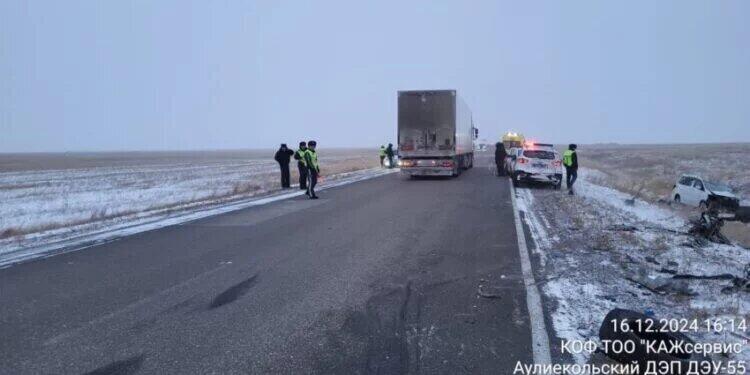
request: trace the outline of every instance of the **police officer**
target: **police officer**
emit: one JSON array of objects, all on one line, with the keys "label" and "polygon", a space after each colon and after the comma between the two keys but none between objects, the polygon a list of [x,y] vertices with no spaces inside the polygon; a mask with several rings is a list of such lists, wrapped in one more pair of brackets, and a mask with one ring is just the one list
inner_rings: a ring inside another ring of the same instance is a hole
[{"label": "police officer", "polygon": [[570,144],[568,149],[563,154],[563,163],[565,167],[566,171],[566,184],[570,195],[573,195],[573,185],[577,179],[577,175],[578,163],[576,150],[578,146],[574,144]]},{"label": "police officer", "polygon": [[288,149],[286,144],[281,144],[280,148],[276,153],[274,158],[279,164],[281,172],[281,184],[282,188],[290,188],[290,172],[289,167],[290,159],[294,152]]},{"label": "police officer", "polygon": [[386,149],[384,145],[381,145],[380,148],[379,152],[380,164],[382,168],[384,165],[384,161],[386,154]]},{"label": "police officer", "polygon": [[310,199],[319,199],[315,193],[314,189],[317,183],[318,176],[320,171],[318,161],[316,150],[316,141],[312,140],[307,143],[307,148],[304,155],[309,177],[309,182],[307,186],[307,194]]},{"label": "police officer", "polygon": [[297,163],[299,175],[299,188],[303,190],[307,190],[308,171],[305,162],[305,153],[307,149],[305,141],[299,143],[299,148],[294,155],[294,159],[297,160]]}]

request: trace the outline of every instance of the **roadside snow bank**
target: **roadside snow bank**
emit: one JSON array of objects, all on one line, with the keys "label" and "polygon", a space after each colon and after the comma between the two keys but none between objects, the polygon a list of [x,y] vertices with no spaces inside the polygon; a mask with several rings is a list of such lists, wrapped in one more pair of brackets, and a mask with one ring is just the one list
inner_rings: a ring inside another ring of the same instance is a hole
[{"label": "roadside snow bank", "polygon": [[602,172],[584,168],[580,168],[578,179],[575,185],[575,193],[587,199],[593,199],[610,206],[615,209],[628,213],[643,221],[662,226],[662,227],[675,230],[683,229],[687,226],[687,222],[668,210],[657,207],[642,200],[635,199],[631,204],[626,203],[627,200],[631,200],[633,197],[617,190],[596,184],[593,181],[603,177]]},{"label": "roadside snow bank", "polygon": [[[0,239],[0,267],[37,257],[80,249],[136,233],[182,223],[206,217],[303,195],[304,191],[294,190],[259,191],[254,194],[245,194],[178,204],[165,209],[157,209],[138,211],[92,222],[86,222],[18,237]],[[316,190],[323,190],[396,172],[398,169],[371,168],[332,175],[322,180]]]},{"label": "roadside snow bank", "polygon": [[[686,221],[671,211],[640,201],[631,206],[624,202],[632,197],[619,191],[595,184],[597,172],[583,170],[576,185],[576,196],[570,196],[560,191],[536,188],[517,189],[518,208],[522,210],[531,234],[538,264],[535,274],[545,295],[545,308],[549,313],[556,337],[562,340],[591,340],[598,342],[598,331],[606,312],[616,307],[642,312],[651,311],[660,319],[695,319],[702,322],[709,319],[733,320],[737,322],[750,320],[750,299],[747,292],[733,286],[733,280],[674,278],[674,274],[702,276],[725,274],[743,277],[745,266],[750,264],[750,251],[737,246],[712,244],[701,245],[686,233]],[[743,337],[726,333],[719,334],[702,329],[687,335],[700,343],[728,343],[741,342]],[[579,364],[594,363],[603,360],[584,352],[566,357],[558,353],[552,353],[560,361],[572,361]],[[750,348],[737,353],[724,353],[729,360],[750,361]]]}]

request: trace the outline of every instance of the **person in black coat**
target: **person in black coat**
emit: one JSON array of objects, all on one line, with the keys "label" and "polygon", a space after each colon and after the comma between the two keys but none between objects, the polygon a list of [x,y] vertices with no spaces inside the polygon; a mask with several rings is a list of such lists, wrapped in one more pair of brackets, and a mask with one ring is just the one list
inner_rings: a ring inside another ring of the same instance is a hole
[{"label": "person in black coat", "polygon": [[394,168],[394,154],[393,145],[390,143],[389,143],[386,149],[386,155],[389,161],[389,165],[388,168]]},{"label": "person in black coat", "polygon": [[294,152],[287,148],[286,144],[281,144],[280,148],[276,153],[274,158],[279,164],[281,172],[281,184],[282,188],[290,188],[290,173],[289,166],[290,160]]},{"label": "person in black coat", "polygon": [[504,167],[507,154],[503,144],[501,142],[497,142],[495,146],[496,146],[495,153],[495,160],[497,171],[498,176],[505,176],[505,171]]}]

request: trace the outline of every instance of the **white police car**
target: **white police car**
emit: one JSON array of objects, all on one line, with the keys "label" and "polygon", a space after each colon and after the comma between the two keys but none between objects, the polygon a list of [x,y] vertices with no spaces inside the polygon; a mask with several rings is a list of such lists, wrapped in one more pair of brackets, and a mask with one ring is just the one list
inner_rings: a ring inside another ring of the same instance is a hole
[{"label": "white police car", "polygon": [[562,182],[563,174],[561,157],[552,144],[532,143],[525,143],[520,147],[511,148],[506,159],[506,170],[513,180],[514,185],[518,185],[523,182],[528,182],[533,181],[553,184],[556,189],[560,189]]}]

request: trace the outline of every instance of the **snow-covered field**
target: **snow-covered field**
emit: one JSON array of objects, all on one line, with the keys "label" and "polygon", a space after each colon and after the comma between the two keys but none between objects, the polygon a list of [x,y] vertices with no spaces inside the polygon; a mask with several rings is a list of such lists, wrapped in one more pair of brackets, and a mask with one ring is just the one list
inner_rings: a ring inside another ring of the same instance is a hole
[{"label": "snow-covered field", "polygon": [[[519,207],[535,243],[531,249],[540,267],[534,270],[545,295],[556,337],[568,340],[598,340],[598,331],[606,312],[616,307],[643,312],[651,309],[657,318],[718,319],[750,320],[750,292],[733,287],[732,280],[680,279],[673,275],[712,276],[726,273],[745,278],[746,266],[750,264],[750,250],[737,246],[699,243],[687,233],[688,223],[677,211],[640,200],[629,206],[625,201],[631,195],[591,182],[599,180],[601,172],[583,169],[580,174],[576,196],[571,196],[559,191],[537,187],[516,189]],[[746,342],[749,331],[717,334],[703,330],[687,335],[700,342]],[[750,360],[750,349],[746,348],[739,354],[727,353],[729,359]],[[585,363],[593,359],[582,352],[571,359],[578,363]]]},{"label": "snow-covered field", "polygon": [[686,173],[698,175],[708,179],[726,183],[746,199],[750,198],[750,175],[747,171],[750,160],[750,143],[736,144],[656,145],[582,145],[578,150],[580,166],[600,170],[607,177],[607,183],[620,190],[630,193],[640,189],[643,197],[652,201],[668,198],[670,191],[680,175]]},{"label": "snow-covered field", "polygon": [[[695,174],[711,180],[728,184],[737,193],[743,198],[743,204],[750,205],[750,173],[747,168],[750,161],[750,143],[735,144],[652,145],[581,145],[578,151],[581,166],[602,172],[597,177],[597,183],[640,197],[651,202],[669,202],[671,189],[681,174]],[[729,237],[750,248],[750,226],[737,223],[729,223],[725,228],[725,234]],[[682,207],[683,216],[695,214]]]},{"label": "snow-covered field", "polygon": [[[274,150],[244,151],[119,153],[60,154],[0,154],[0,234],[0,257],[14,252],[105,230],[164,218],[280,192],[278,166],[273,159]],[[352,150],[321,150],[322,183],[352,176],[346,174],[378,167],[377,150]],[[296,165],[292,163],[292,182],[297,180]]]}]

